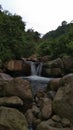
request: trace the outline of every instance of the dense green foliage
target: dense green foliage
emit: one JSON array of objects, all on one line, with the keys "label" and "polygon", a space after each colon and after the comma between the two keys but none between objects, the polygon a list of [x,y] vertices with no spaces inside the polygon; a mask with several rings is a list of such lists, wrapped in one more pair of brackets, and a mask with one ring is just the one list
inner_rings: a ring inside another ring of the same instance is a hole
[{"label": "dense green foliage", "polygon": [[40,38],[40,34],[37,32],[35,32],[31,29],[30,29],[27,31],[25,31],[25,23],[23,22],[21,17],[17,15],[13,14],[15,15],[13,15],[7,11],[3,10],[2,9],[0,5],[0,59],[4,61],[6,60],[13,59],[20,59],[22,57],[28,57],[34,53],[35,51],[36,42],[38,42]]},{"label": "dense green foliage", "polygon": [[41,38],[39,33],[31,29],[25,31],[25,22],[23,22],[21,16],[15,14],[13,15],[9,12],[2,9],[0,5],[0,59],[3,61],[13,59],[19,59],[23,57],[29,57],[35,54],[35,55],[39,56],[43,56],[48,55],[52,57],[53,58],[61,57],[65,55],[69,55],[73,56],[73,24],[72,22],[68,24],[67,23],[66,21],[63,21],[61,24],[56,30],[52,31],[51,31],[46,34]]},{"label": "dense green foliage", "polygon": [[63,21],[61,26],[59,26],[56,30],[52,31],[51,31],[43,36],[42,41],[38,47],[39,48],[38,51],[38,55],[42,55],[40,56],[47,55],[51,55],[52,58],[61,57],[65,55],[69,55],[73,56],[73,23],[66,24],[68,23],[65,21]]}]

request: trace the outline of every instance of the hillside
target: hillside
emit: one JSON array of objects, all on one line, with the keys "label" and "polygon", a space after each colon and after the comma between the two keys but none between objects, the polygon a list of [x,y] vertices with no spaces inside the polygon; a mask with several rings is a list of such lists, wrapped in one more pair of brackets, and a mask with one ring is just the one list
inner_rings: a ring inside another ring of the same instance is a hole
[{"label": "hillside", "polygon": [[12,59],[19,59],[23,57],[31,57],[29,56],[35,55],[39,57],[41,56],[45,56],[46,55],[51,56],[51,58],[55,58],[60,57],[67,55],[73,55],[73,23],[66,24],[68,23],[65,21],[62,22],[61,26],[57,26],[59,27],[55,30],[51,31],[47,33],[41,38],[39,32],[32,30],[34,29],[28,29],[26,32],[26,25],[24,21],[23,21],[21,16],[15,14],[13,15],[8,11],[4,10],[0,8],[0,58],[2,61],[6,61]]},{"label": "hillside", "polygon": [[52,31],[51,31],[47,33],[43,36],[42,41],[38,48],[39,48],[39,53],[38,51],[39,55],[43,56],[44,55],[52,55],[50,56],[57,58],[55,57],[66,55],[73,55],[73,23],[69,23],[69,24],[62,25],[57,28],[56,30]]}]

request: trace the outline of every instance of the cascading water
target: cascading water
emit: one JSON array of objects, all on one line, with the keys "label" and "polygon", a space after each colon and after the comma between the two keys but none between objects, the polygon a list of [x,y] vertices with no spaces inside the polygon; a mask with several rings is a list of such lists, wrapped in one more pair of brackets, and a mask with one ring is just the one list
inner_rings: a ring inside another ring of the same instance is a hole
[{"label": "cascading water", "polygon": [[31,75],[39,75],[40,76],[41,75],[42,67],[43,64],[42,63],[38,63],[38,64],[37,66],[35,62],[30,62],[31,66]]},{"label": "cascading water", "polygon": [[41,76],[39,75],[41,75],[43,63],[40,63],[37,68],[37,75]]},{"label": "cascading water", "polygon": [[47,83],[52,79],[50,78],[42,77],[41,75],[43,63],[39,62],[38,64],[38,62],[34,62],[30,61],[29,63],[31,66],[31,76],[25,77],[23,77],[31,82],[31,83],[33,95],[35,95],[37,91],[42,90],[44,90],[47,85]]},{"label": "cascading water", "polygon": [[[52,79],[50,78],[42,77],[41,75],[43,64],[43,63],[38,62],[40,63],[36,62],[29,61],[28,63],[31,65],[31,76],[25,77],[24,78],[30,81],[31,85],[31,88],[33,96],[34,97],[37,91],[41,90],[45,90],[45,87],[46,89],[48,82]],[[29,130],[34,130],[32,124],[32,122],[30,126],[29,125]]]}]

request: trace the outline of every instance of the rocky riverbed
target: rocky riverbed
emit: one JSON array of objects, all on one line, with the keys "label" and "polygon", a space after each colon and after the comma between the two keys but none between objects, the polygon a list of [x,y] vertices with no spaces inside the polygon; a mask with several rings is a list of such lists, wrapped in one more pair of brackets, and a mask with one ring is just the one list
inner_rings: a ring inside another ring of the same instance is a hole
[{"label": "rocky riverbed", "polygon": [[[0,130],[27,130],[33,128],[31,129],[38,130],[72,130],[73,128],[73,74],[69,74],[60,78],[55,78],[48,82],[47,86],[44,90],[40,90],[36,91],[35,95],[33,96],[31,88],[31,84],[30,81],[27,80],[20,77],[14,78],[2,73],[0,73]],[[4,74],[4,78],[3,76]]]},{"label": "rocky riverbed", "polygon": [[[71,62],[72,58],[67,57],[62,59],[59,58],[55,60],[50,61],[43,63],[42,69],[41,76],[34,75],[31,76],[31,68],[30,64],[25,63],[24,67],[23,65],[23,61],[11,61],[5,64],[4,68],[5,69],[1,68],[0,73],[0,130],[48,130],[73,130],[73,72],[72,74],[73,68],[73,63]],[[39,65],[34,64],[36,65],[34,69],[39,70],[35,68]],[[22,71],[24,74],[24,78],[22,75],[21,77]],[[13,72],[14,77],[10,76]],[[49,76],[51,77],[49,80]],[[18,75],[19,77],[15,76]],[[45,78],[43,77],[42,76],[45,76]],[[18,67],[15,66],[18,65]],[[8,72],[9,74],[6,73]]]}]

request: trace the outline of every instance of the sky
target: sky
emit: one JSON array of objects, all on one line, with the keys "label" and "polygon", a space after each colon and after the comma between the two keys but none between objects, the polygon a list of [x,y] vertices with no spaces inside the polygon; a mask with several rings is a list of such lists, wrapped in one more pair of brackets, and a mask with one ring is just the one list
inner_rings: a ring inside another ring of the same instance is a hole
[{"label": "sky", "polygon": [[73,0],[0,0],[0,4],[1,4],[4,10],[7,10],[13,14],[15,14],[15,13],[21,16],[23,20],[26,24],[26,30],[29,29],[33,29],[34,31],[38,31],[39,33],[43,35],[44,34],[52,30],[54,30],[59,26],[61,25],[61,22],[65,20],[66,21],[69,23],[73,20]]}]

